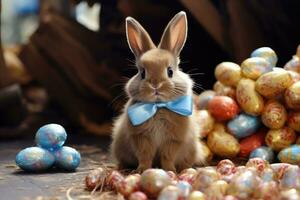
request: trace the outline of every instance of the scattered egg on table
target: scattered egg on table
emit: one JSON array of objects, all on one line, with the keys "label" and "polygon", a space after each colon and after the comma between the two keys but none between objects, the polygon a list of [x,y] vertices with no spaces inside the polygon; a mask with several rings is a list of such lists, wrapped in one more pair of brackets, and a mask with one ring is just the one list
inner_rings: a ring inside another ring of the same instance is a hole
[{"label": "scattered egg on table", "polygon": [[250,158],[260,158],[265,160],[271,163],[273,162],[274,158],[274,154],[272,149],[268,147],[264,146],[260,147],[259,147],[252,151],[249,157]]},{"label": "scattered egg on table", "polygon": [[126,197],[127,197],[134,192],[139,191],[140,187],[140,183],[141,175],[139,174],[132,174],[130,175],[129,175],[121,181],[119,182],[121,183],[117,184],[117,188],[116,186],[117,191]]},{"label": "scattered egg on table", "polygon": [[112,171],[111,171],[105,180],[106,184],[110,189],[115,190],[117,189],[119,183],[123,181],[124,180],[124,176],[119,172],[115,170],[114,170]]},{"label": "scattered egg on table", "polygon": [[55,166],[56,166],[65,170],[69,170],[70,171],[74,170],[79,166],[81,159],[80,153],[76,150],[73,148],[67,146],[63,146],[63,147],[54,152],[55,158]]},{"label": "scattered egg on table", "polygon": [[100,186],[105,184],[105,180],[108,174],[108,171],[101,167],[95,169],[91,171],[90,172],[87,176],[86,175],[85,181],[87,189],[91,191],[97,187],[97,186],[101,187]]},{"label": "scattered egg on table", "polygon": [[300,163],[300,145],[292,145],[292,146],[285,148],[279,152],[278,157],[279,160],[284,163],[296,164],[299,165]]}]

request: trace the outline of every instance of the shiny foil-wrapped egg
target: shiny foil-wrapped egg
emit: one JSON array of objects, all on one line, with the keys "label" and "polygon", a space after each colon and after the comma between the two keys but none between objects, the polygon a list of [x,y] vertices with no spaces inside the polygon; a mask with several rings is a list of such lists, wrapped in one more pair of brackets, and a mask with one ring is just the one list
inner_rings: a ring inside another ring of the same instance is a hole
[{"label": "shiny foil-wrapped egg", "polygon": [[249,78],[255,80],[265,73],[272,71],[273,66],[265,59],[260,57],[252,57],[243,61],[241,65],[242,73],[243,77]]},{"label": "shiny foil-wrapped egg", "polygon": [[193,184],[194,181],[197,174],[197,171],[196,170],[192,168],[189,168],[184,170],[179,174],[178,179],[184,181],[185,181],[191,184]]},{"label": "shiny foil-wrapped egg", "polygon": [[118,184],[124,180],[124,176],[119,172],[115,170],[114,170],[110,172],[107,177],[105,181],[106,181],[106,185],[112,190],[116,190],[118,186]]},{"label": "shiny foil-wrapped egg", "polygon": [[255,50],[251,53],[251,57],[259,57],[263,58],[268,61],[271,65],[273,67],[275,67],[278,60],[278,58],[274,50],[268,47],[262,47],[260,48],[259,48]]},{"label": "shiny foil-wrapped egg", "polygon": [[300,82],[297,82],[293,84],[285,91],[284,98],[285,96],[285,101],[288,107],[295,110],[299,110],[300,108]]},{"label": "shiny foil-wrapped egg", "polygon": [[204,91],[199,95],[198,100],[198,104],[197,106],[199,110],[206,109],[208,109],[208,104],[211,99],[215,96],[216,96],[216,92],[212,90],[207,90],[205,91]]},{"label": "shiny foil-wrapped egg", "polygon": [[211,114],[216,120],[220,121],[224,121],[229,120],[233,118],[238,114],[239,110],[239,108],[236,102],[232,98],[225,96],[216,96],[210,101],[208,105],[208,109]]},{"label": "shiny foil-wrapped egg", "polygon": [[269,162],[261,158],[255,157],[257,158],[250,158],[246,164],[245,166],[248,168],[251,168],[252,167],[256,169],[258,173],[260,173],[264,171],[265,169],[270,168]]},{"label": "shiny foil-wrapped egg", "polygon": [[296,131],[300,132],[300,112],[290,112],[288,116],[288,126],[291,128],[295,131]]},{"label": "shiny foil-wrapped egg", "polygon": [[118,192],[122,194],[123,196],[127,197],[134,192],[139,191],[140,187],[141,174],[132,174],[130,175],[129,175],[118,184],[116,188]]},{"label": "shiny foil-wrapped egg", "polygon": [[200,110],[198,113],[199,124],[200,128],[200,132],[199,134],[200,138],[206,137],[210,131],[211,132],[213,130],[215,121],[213,117],[211,115],[207,110]]},{"label": "shiny foil-wrapped egg", "polygon": [[275,151],[280,151],[280,150],[289,146],[295,142],[296,140],[296,134],[293,129],[292,129],[288,127],[282,127],[284,128],[273,130],[269,130],[266,136],[265,141],[267,145]]},{"label": "shiny foil-wrapped egg", "polygon": [[263,124],[267,127],[271,129],[278,129],[283,127],[284,126],[287,119],[287,112],[285,108],[282,104],[275,100],[271,100],[266,103],[261,117]]},{"label": "shiny foil-wrapped egg", "polygon": [[228,187],[228,183],[226,181],[222,180],[218,180],[214,182],[209,186],[209,187],[205,189],[205,194],[206,194],[208,199],[222,199],[223,196],[226,195]]},{"label": "shiny foil-wrapped egg", "polygon": [[95,189],[96,187],[100,187],[99,188],[103,185],[105,185],[105,180],[109,172],[105,169],[101,167],[99,167],[89,172],[89,173],[85,178],[85,182],[87,190],[91,191]]},{"label": "shiny foil-wrapped egg", "polygon": [[285,189],[290,189],[294,188],[299,190],[300,188],[300,174],[299,167],[295,165],[290,165],[285,171],[285,172],[282,177],[280,181],[280,188]]},{"label": "shiny foil-wrapped egg", "polygon": [[240,140],[240,151],[239,156],[244,157],[248,157],[252,151],[261,146],[264,144],[265,136],[267,132],[267,129],[263,128],[262,128],[256,132],[255,133]]},{"label": "shiny foil-wrapped egg", "polygon": [[252,151],[249,157],[250,158],[260,158],[269,162],[270,163],[272,163],[274,159],[274,153],[272,149],[268,147],[264,146],[260,147],[259,147]]},{"label": "shiny foil-wrapped egg", "polygon": [[277,200],[278,198],[279,192],[277,183],[275,181],[272,181],[268,182],[263,182],[259,184],[253,197],[256,199],[262,199],[273,200]]},{"label": "shiny foil-wrapped egg", "polygon": [[55,158],[55,166],[65,170],[69,170],[70,171],[74,170],[79,166],[81,159],[80,153],[76,150],[73,148],[67,146],[63,146],[63,147],[59,149],[54,152]]},{"label": "shiny foil-wrapped egg", "polygon": [[190,194],[192,190],[192,188],[191,184],[185,181],[178,181],[178,184],[177,182],[176,186],[180,191],[180,195],[182,199],[187,199]]},{"label": "shiny foil-wrapped egg", "polygon": [[157,200],[179,200],[181,196],[181,192],[179,188],[175,186],[171,185],[170,185],[168,186],[167,186],[160,192],[158,197]]},{"label": "shiny foil-wrapped egg", "polygon": [[208,187],[214,182],[220,179],[220,174],[213,168],[200,168],[193,184],[193,188],[194,190],[198,190],[202,192],[204,192],[207,187]]},{"label": "shiny foil-wrapped egg", "polygon": [[226,160],[222,160],[217,164],[216,169],[219,174],[223,176],[225,175],[225,176],[234,174],[236,172],[236,168],[234,163],[230,160],[228,159],[224,159]]},{"label": "shiny foil-wrapped egg", "polygon": [[229,62],[223,62],[216,66],[215,71],[215,75],[216,79],[222,83],[222,84],[235,87],[238,83],[241,78],[241,70],[240,66],[235,63]]},{"label": "shiny foil-wrapped egg", "polygon": [[236,95],[236,93],[235,88],[228,86],[227,86],[223,84],[219,81],[218,81],[213,85],[213,89],[216,93],[216,96],[227,96],[231,98],[235,99]]},{"label": "shiny foil-wrapped egg", "polygon": [[284,67],[285,70],[293,71],[299,73],[300,73],[300,61],[298,56],[293,56],[291,60],[286,63]]},{"label": "shiny foil-wrapped egg", "polygon": [[199,191],[193,191],[188,198],[188,200],[206,200],[206,198],[205,194]]},{"label": "shiny foil-wrapped egg", "polygon": [[300,145],[292,145],[292,146],[285,148],[279,152],[278,157],[279,160],[284,163],[296,164],[299,165],[300,163]]}]

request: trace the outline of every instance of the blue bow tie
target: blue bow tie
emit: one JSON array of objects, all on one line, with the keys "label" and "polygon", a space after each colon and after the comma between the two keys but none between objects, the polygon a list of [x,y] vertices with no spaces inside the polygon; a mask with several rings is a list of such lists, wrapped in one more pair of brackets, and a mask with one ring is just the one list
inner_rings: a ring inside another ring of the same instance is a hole
[{"label": "blue bow tie", "polygon": [[140,125],[154,116],[159,108],[166,108],[176,113],[184,116],[188,116],[192,114],[193,106],[193,101],[191,96],[182,96],[172,101],[166,102],[161,102],[145,103],[141,102],[131,105],[128,109],[128,115],[131,122],[134,126]]}]

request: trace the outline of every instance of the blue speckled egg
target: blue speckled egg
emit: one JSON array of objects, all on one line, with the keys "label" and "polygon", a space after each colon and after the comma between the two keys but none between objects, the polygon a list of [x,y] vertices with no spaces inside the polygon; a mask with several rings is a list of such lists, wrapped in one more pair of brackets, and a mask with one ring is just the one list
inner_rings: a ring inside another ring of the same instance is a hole
[{"label": "blue speckled egg", "polygon": [[54,165],[55,159],[53,155],[48,151],[39,147],[31,147],[24,149],[17,154],[16,159],[16,164],[22,169],[26,171],[40,171],[48,169]]},{"label": "blue speckled egg", "polygon": [[271,48],[267,47],[262,47],[260,48],[259,48],[255,50],[251,53],[251,57],[260,57],[264,58],[274,67],[275,67],[278,60],[276,53]]},{"label": "blue speckled egg", "polygon": [[271,148],[264,146],[257,148],[251,152],[250,156],[248,157],[253,158],[260,158],[265,160],[269,162],[270,163],[272,163],[274,159],[274,153]]},{"label": "blue speckled egg", "polygon": [[80,163],[81,157],[79,152],[73,148],[67,146],[63,146],[62,148],[54,152],[55,158],[56,159],[55,166],[56,166],[63,169],[71,171],[75,170],[79,165]]},{"label": "blue speckled egg", "polygon": [[52,151],[62,147],[66,140],[67,136],[65,129],[60,125],[58,124],[48,124],[43,126],[37,131],[35,139],[36,143],[38,146],[46,149]]},{"label": "blue speckled egg", "polygon": [[278,157],[279,160],[284,163],[296,164],[300,164],[300,145],[292,145],[292,146],[285,148],[279,152]]},{"label": "blue speckled egg", "polygon": [[227,127],[229,132],[235,136],[237,138],[243,138],[248,136],[256,132],[261,126],[261,122],[259,117],[252,116],[244,113],[241,113],[236,117],[228,122]]}]

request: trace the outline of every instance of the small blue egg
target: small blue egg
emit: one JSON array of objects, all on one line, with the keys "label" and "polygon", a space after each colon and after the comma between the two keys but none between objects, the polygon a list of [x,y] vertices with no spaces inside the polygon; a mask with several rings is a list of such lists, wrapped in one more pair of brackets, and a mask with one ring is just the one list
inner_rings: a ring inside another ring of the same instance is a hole
[{"label": "small blue egg", "polygon": [[56,166],[63,169],[71,171],[75,170],[79,165],[80,163],[81,157],[79,152],[73,148],[67,146],[63,146],[62,148],[54,152],[55,158],[56,159],[55,166]]},{"label": "small blue egg", "polygon": [[295,164],[299,165],[300,163],[300,145],[292,145],[292,146],[285,148],[279,152],[278,157],[279,160],[284,163]]},{"label": "small blue egg", "polygon": [[58,124],[48,124],[43,126],[37,131],[35,139],[37,145],[48,150],[53,151],[61,147],[62,147],[66,140],[67,136],[65,129],[60,125]]},{"label": "small blue egg", "polygon": [[257,148],[251,152],[249,158],[260,158],[265,160],[269,162],[270,163],[272,163],[274,159],[274,153],[271,148],[264,146],[262,146]]},{"label": "small blue egg", "polygon": [[255,50],[251,53],[251,57],[260,57],[264,58],[274,67],[275,67],[278,60],[277,56],[275,52],[275,51],[268,47],[263,47],[259,48]]},{"label": "small blue egg", "polygon": [[228,131],[232,134],[237,138],[243,138],[248,136],[256,132],[261,126],[261,122],[259,117],[252,116],[244,113],[241,113],[236,117],[230,121],[229,121],[227,125]]},{"label": "small blue egg", "polygon": [[15,160],[17,165],[22,169],[26,171],[40,171],[48,169],[54,165],[55,159],[53,155],[48,151],[39,147],[31,147],[24,149],[18,153]]}]

